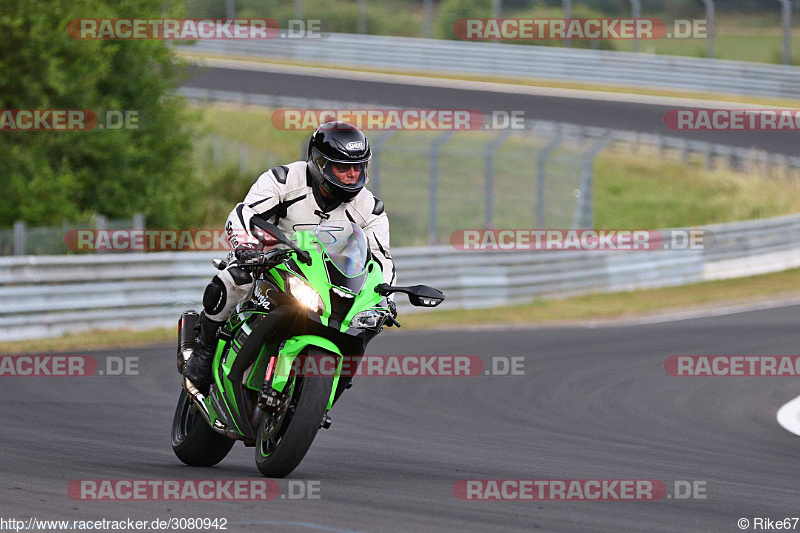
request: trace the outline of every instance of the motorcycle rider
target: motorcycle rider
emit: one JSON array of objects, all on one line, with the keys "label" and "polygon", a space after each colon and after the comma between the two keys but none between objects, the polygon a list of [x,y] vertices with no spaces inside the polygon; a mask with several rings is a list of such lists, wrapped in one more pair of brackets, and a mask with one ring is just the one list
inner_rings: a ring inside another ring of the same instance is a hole
[{"label": "motorcycle rider", "polygon": [[[360,225],[367,237],[371,253],[380,265],[386,283],[393,284],[395,280],[395,267],[389,251],[389,222],[382,202],[364,187],[368,179],[368,164],[373,153],[365,136],[357,127],[345,122],[329,122],[321,125],[311,134],[306,160],[275,167],[259,176],[242,203],[237,204],[227,219],[226,232],[232,249],[228,256],[228,266],[211,280],[205,290],[196,346],[184,369],[184,378],[205,395],[211,382],[211,368],[220,328],[228,319],[237,305],[247,299],[254,284],[251,274],[239,266],[237,261],[257,252],[259,241],[251,232],[250,219],[259,217],[278,226],[287,235],[327,220],[347,221]],[[392,315],[397,316],[391,296],[388,300]]]}]

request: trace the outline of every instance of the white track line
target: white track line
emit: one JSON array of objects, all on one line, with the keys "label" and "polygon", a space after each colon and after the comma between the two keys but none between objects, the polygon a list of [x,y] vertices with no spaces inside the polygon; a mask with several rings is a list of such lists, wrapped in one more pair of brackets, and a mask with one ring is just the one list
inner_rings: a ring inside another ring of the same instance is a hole
[{"label": "white track line", "polygon": [[800,436],[800,396],[782,406],[778,411],[776,417],[779,424],[785,429],[791,433]]}]

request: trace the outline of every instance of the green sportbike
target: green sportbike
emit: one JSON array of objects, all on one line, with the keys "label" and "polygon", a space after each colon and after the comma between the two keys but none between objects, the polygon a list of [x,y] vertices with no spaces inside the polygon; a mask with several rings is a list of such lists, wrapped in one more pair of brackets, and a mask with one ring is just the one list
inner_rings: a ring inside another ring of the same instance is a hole
[{"label": "green sportbike", "polygon": [[[256,466],[265,477],[285,477],[293,471],[307,453],[319,429],[331,427],[330,408],[351,384],[353,371],[341,376],[344,358],[354,358],[356,369],[368,342],[386,326],[399,325],[390,312],[386,296],[398,292],[406,293],[413,306],[434,307],[444,300],[442,292],[426,286],[396,287],[385,284],[379,263],[371,256],[365,234],[359,226],[346,221],[325,221],[307,231],[297,231],[290,239],[274,225],[253,218],[253,228],[272,249],[252,255],[238,264],[250,272],[255,280],[251,298],[239,305],[221,331],[212,366],[213,381],[206,396],[184,379],[172,426],[172,447],[178,458],[189,466],[212,466],[223,460],[237,440],[255,448]],[[186,310],[179,321],[178,369],[181,373],[194,347],[198,313]],[[298,362],[313,357],[316,368],[329,368],[330,372],[306,373]],[[214,259],[214,266],[223,270],[227,263]]]}]

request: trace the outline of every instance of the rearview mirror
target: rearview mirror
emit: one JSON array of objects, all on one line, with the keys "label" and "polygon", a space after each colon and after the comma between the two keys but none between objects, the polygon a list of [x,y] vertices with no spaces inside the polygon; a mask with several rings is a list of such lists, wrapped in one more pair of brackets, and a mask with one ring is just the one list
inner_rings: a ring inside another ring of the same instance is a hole
[{"label": "rearview mirror", "polygon": [[291,249],[296,252],[298,259],[309,266],[311,263],[311,257],[309,253],[299,248],[277,226],[254,216],[250,221],[254,236],[267,247],[271,247],[278,243],[287,245]]},{"label": "rearview mirror", "polygon": [[385,296],[396,292],[400,292],[408,294],[409,300],[412,305],[422,307],[434,307],[439,305],[445,298],[444,294],[440,291],[431,287],[423,285],[417,285],[409,287],[394,287],[384,283],[376,286],[375,290],[380,294]]},{"label": "rearview mirror", "polygon": [[282,231],[275,225],[255,217],[251,218],[251,229],[254,236],[266,247],[270,248],[278,243],[287,244],[288,239]]},{"label": "rearview mirror", "polygon": [[439,305],[444,299],[444,294],[440,291],[431,287],[422,285],[412,286],[413,292],[408,292],[408,294],[410,303],[415,306],[426,307],[434,307]]}]

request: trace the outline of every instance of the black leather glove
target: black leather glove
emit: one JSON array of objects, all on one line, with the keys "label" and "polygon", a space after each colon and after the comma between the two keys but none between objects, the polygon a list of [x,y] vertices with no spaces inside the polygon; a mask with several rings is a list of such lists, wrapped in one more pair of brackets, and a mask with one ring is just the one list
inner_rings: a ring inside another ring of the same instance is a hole
[{"label": "black leather glove", "polygon": [[253,248],[245,247],[235,249],[235,255],[238,261],[241,266],[256,266],[260,267],[271,268],[286,261],[291,256],[291,251],[274,248],[262,254]]},{"label": "black leather glove", "polygon": [[234,250],[234,254],[236,258],[237,262],[243,265],[248,265],[252,264],[257,263],[259,259],[260,253],[254,246],[241,245]]},{"label": "black leather glove", "polygon": [[391,316],[387,317],[386,323],[388,326],[392,326],[401,327],[401,324],[396,320],[397,312],[396,305],[393,300],[387,299],[387,306],[389,310],[390,315]]}]

